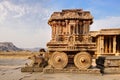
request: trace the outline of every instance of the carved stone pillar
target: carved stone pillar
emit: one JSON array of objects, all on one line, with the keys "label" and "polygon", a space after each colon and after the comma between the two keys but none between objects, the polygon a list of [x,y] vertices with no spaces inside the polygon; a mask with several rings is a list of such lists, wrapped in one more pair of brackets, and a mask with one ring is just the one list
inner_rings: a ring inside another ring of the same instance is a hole
[{"label": "carved stone pillar", "polygon": [[54,23],[52,27],[54,28],[52,28],[53,32],[53,35],[57,34],[56,33],[56,23]]},{"label": "carved stone pillar", "polygon": [[104,53],[104,36],[98,36],[97,45],[97,56],[102,56],[100,55]]},{"label": "carved stone pillar", "polygon": [[83,21],[83,34],[86,34],[87,32],[87,22],[85,21]]},{"label": "carved stone pillar", "polygon": [[70,32],[70,26],[69,24],[67,30],[69,31],[67,32],[69,36]]},{"label": "carved stone pillar", "polygon": [[89,30],[90,21],[86,21],[85,24],[85,34],[88,34]]},{"label": "carved stone pillar", "polygon": [[86,25],[84,20],[83,25],[84,25],[83,28],[83,34],[86,34]]},{"label": "carved stone pillar", "polygon": [[65,22],[63,20],[61,23],[61,33],[63,36],[64,32]]},{"label": "carved stone pillar", "polygon": [[52,32],[52,36],[54,33],[54,24],[52,24],[51,26]]},{"label": "carved stone pillar", "polygon": [[103,54],[104,52],[104,36],[100,36],[100,45],[99,43],[100,47],[100,54]]},{"label": "carved stone pillar", "polygon": [[57,32],[59,36],[60,33],[60,21],[58,21],[57,24]]},{"label": "carved stone pillar", "polygon": [[69,25],[67,24],[69,24],[67,19],[66,21],[65,19],[66,27],[66,34],[69,34]]},{"label": "carved stone pillar", "polygon": [[79,24],[79,20],[77,20],[75,25],[76,29],[76,34],[78,35],[79,34],[78,30]]},{"label": "carved stone pillar", "polygon": [[79,22],[79,27],[78,25],[79,29],[78,27],[79,30],[77,31],[81,34],[83,34],[83,29],[82,22]]},{"label": "carved stone pillar", "polygon": [[102,36],[101,39],[101,53],[104,53],[104,36]]},{"label": "carved stone pillar", "polygon": [[116,51],[116,36],[114,36],[113,39],[113,52],[115,55]]},{"label": "carved stone pillar", "polygon": [[111,53],[111,45],[112,47],[111,41],[111,37],[109,37],[109,53]]},{"label": "carved stone pillar", "polygon": [[78,36],[78,24],[75,25],[76,33]]},{"label": "carved stone pillar", "polygon": [[88,25],[86,20],[85,27],[85,34],[87,34],[87,25]]},{"label": "carved stone pillar", "polygon": [[52,36],[51,34],[52,40],[53,41],[55,41],[56,33],[56,22],[54,21],[50,23],[52,31]]},{"label": "carved stone pillar", "polygon": [[104,39],[105,49],[105,53],[107,53],[107,39]]},{"label": "carved stone pillar", "polygon": [[100,37],[98,35],[97,42],[97,56],[101,55],[100,54],[100,48],[99,43],[100,45]]},{"label": "carved stone pillar", "polygon": [[51,26],[52,30],[52,37],[54,37],[54,26]]},{"label": "carved stone pillar", "polygon": [[61,36],[62,32],[62,23],[63,22],[59,21],[59,33]]},{"label": "carved stone pillar", "polygon": [[54,32],[56,36],[56,24],[54,27]]},{"label": "carved stone pillar", "polygon": [[87,24],[87,33],[88,33],[90,28],[89,27],[89,26],[91,22],[92,21],[88,21]]}]

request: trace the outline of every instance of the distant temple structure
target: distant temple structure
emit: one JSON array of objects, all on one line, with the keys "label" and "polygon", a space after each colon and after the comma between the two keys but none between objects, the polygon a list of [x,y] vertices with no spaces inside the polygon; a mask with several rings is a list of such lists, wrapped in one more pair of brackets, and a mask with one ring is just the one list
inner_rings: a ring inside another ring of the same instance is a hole
[{"label": "distant temple structure", "polygon": [[69,10],[62,10],[62,12],[54,12],[51,16],[48,22],[52,29],[52,38],[50,42],[48,42],[47,46],[49,51],[51,52],[58,51],[65,51],[63,52],[71,51],[69,52],[75,51],[73,52],[82,51],[86,51],[90,53],[90,54],[94,54],[98,56],[101,55],[115,55],[120,54],[120,28],[116,29],[102,29],[99,31],[89,31],[90,27],[90,26],[93,22],[93,18],[89,11],[84,11],[81,9],[75,9],[71,10],[67,9]]},{"label": "distant temple structure", "polygon": [[93,40],[93,42],[96,42],[96,45],[97,49],[95,53],[97,55],[116,55],[120,54],[120,28],[116,29],[102,29],[99,31],[90,31],[90,35],[92,36]]}]

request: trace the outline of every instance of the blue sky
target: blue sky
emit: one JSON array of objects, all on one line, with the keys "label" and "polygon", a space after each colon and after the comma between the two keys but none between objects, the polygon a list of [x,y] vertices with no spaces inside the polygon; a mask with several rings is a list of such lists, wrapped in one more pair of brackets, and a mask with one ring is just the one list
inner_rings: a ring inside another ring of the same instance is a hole
[{"label": "blue sky", "polygon": [[120,6],[120,0],[0,0],[0,42],[13,42],[16,46],[25,48],[40,47],[46,47],[46,44],[49,40],[50,42],[51,34],[51,30],[48,24],[47,25],[47,21],[52,13],[55,11],[60,11],[63,9],[71,9],[78,8],[76,9],[82,8],[83,10],[87,10],[91,12],[91,13],[94,17],[94,22],[91,26],[91,30],[99,30],[102,28],[120,28]]}]

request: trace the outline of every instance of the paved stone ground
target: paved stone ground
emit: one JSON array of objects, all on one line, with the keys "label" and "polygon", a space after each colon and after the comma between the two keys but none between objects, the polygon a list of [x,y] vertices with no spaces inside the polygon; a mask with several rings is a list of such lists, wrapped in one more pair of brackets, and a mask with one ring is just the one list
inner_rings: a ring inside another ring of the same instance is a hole
[{"label": "paved stone ground", "polygon": [[[67,73],[58,73],[50,74],[46,74],[42,72],[41,73],[39,72],[21,72],[21,67],[23,67],[23,65],[26,61],[27,63],[27,60],[17,60],[19,61],[15,60],[10,60],[12,61],[8,60],[10,61],[6,60],[8,61],[4,60],[1,60],[0,71],[0,80],[120,80],[120,74],[106,74],[102,75],[98,74],[83,74]],[[14,61],[16,62],[13,62]],[[3,62],[5,63],[2,63]]]},{"label": "paved stone ground", "polygon": [[8,68],[10,69],[6,68],[7,69],[3,68],[0,68],[0,80],[120,80],[120,74],[106,74],[102,75],[98,74],[100,75],[96,74],[80,74],[66,73],[58,73],[50,74],[46,74],[42,72],[43,73],[37,72],[32,72],[34,73],[28,72],[22,72],[20,71],[20,67],[15,67],[13,68]]}]

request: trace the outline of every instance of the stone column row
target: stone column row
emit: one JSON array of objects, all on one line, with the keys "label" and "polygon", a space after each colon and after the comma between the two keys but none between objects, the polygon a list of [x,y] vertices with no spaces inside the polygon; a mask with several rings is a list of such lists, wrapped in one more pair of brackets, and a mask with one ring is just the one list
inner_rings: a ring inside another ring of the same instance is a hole
[{"label": "stone column row", "polygon": [[104,52],[107,53],[114,53],[115,55],[116,51],[116,36],[112,36],[114,37],[108,37],[108,38],[104,40]]},{"label": "stone column row", "polygon": [[59,23],[54,23],[52,26],[52,34],[55,35],[55,34],[58,35],[63,33],[63,26],[61,22],[57,22]]}]

